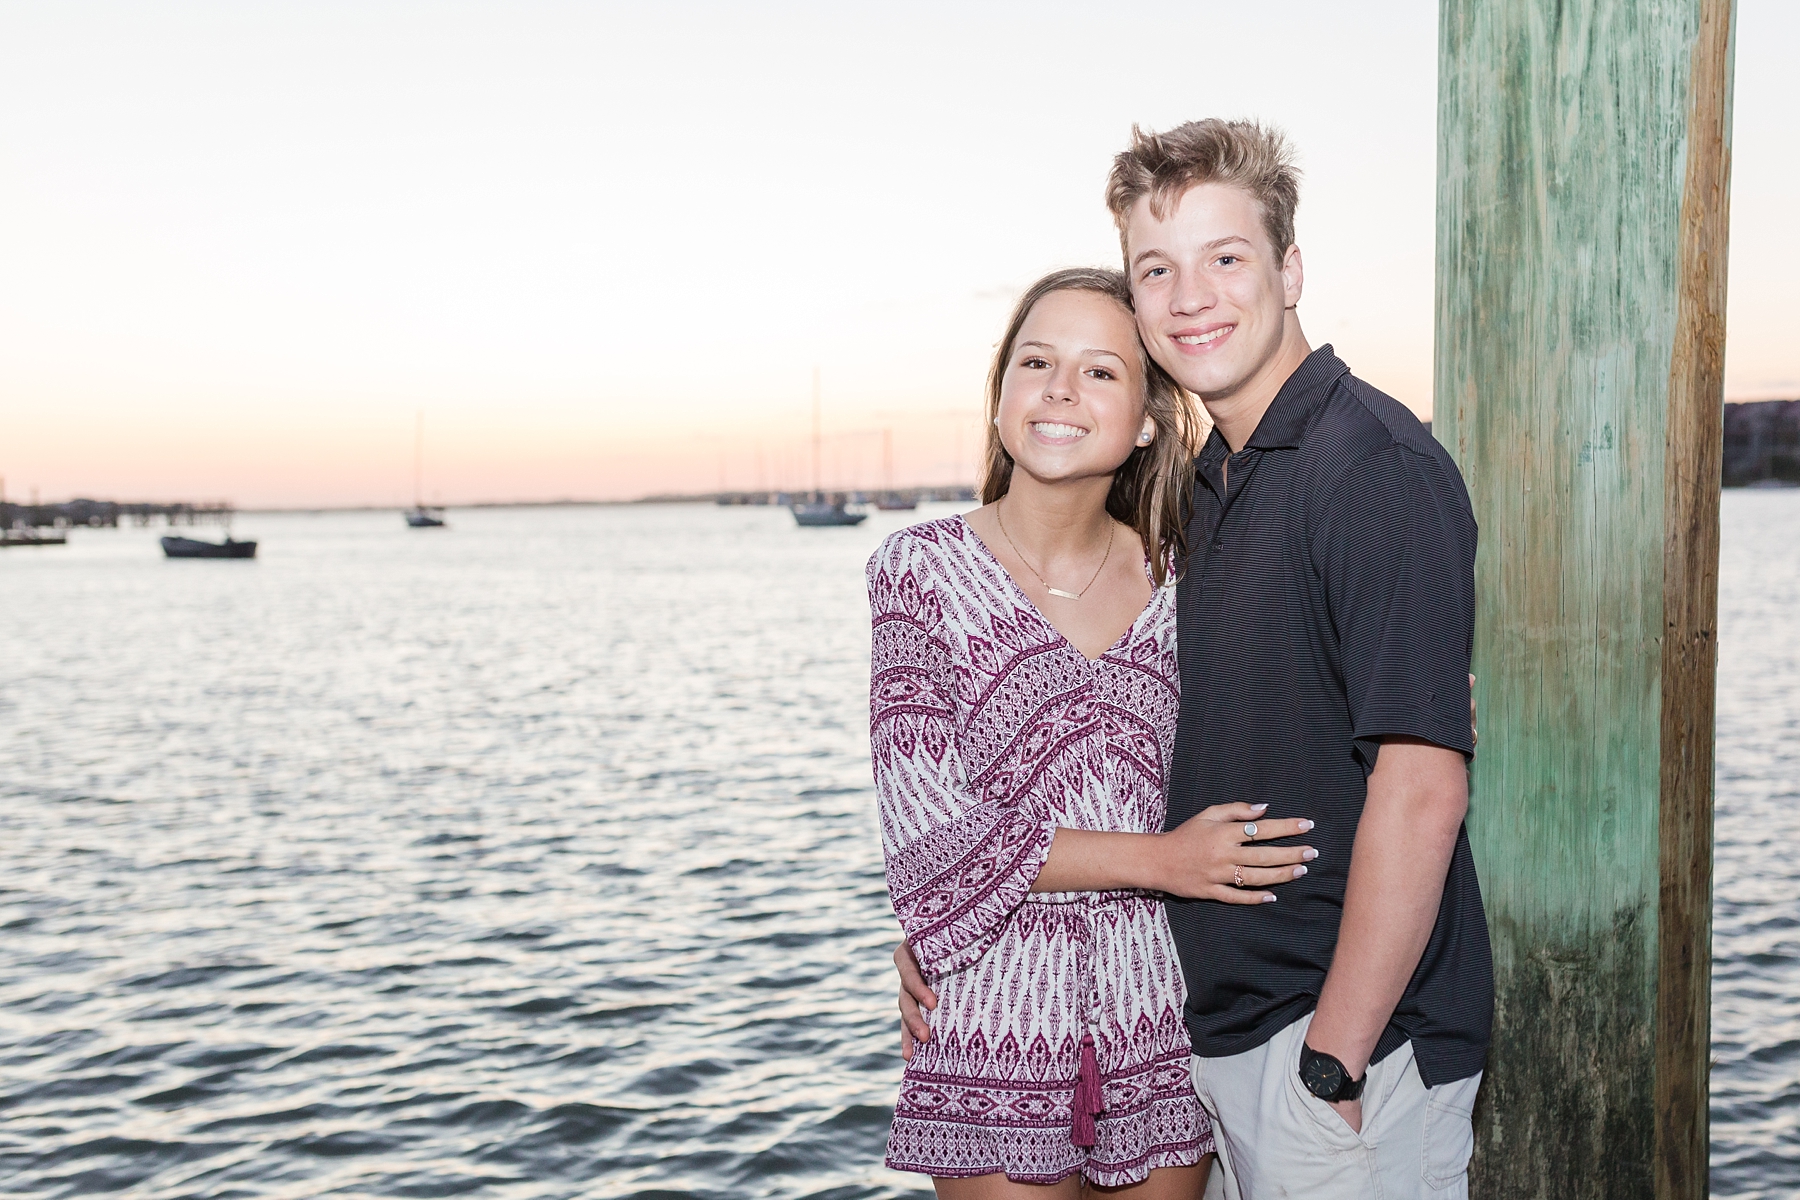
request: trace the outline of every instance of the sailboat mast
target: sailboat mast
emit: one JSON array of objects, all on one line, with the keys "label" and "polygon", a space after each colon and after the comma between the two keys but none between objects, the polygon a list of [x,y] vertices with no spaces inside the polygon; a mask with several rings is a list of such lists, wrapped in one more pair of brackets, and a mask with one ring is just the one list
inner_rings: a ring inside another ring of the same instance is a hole
[{"label": "sailboat mast", "polygon": [[423,413],[420,409],[416,414],[416,418],[414,490],[415,508],[422,508],[422,464],[423,442]]},{"label": "sailboat mast", "polygon": [[820,370],[816,365],[813,370],[812,456],[814,493],[816,499],[822,499],[821,460],[821,401]]}]

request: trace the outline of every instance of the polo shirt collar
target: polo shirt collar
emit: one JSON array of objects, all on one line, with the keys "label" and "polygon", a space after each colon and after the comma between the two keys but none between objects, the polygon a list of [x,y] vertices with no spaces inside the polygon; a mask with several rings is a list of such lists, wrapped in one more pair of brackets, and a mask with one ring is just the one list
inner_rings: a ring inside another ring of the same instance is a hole
[{"label": "polo shirt collar", "polygon": [[1350,372],[1348,366],[1336,356],[1331,345],[1326,344],[1311,352],[1287,379],[1246,444],[1246,449],[1269,449],[1281,447],[1298,447],[1316,412],[1325,403],[1338,379]]}]

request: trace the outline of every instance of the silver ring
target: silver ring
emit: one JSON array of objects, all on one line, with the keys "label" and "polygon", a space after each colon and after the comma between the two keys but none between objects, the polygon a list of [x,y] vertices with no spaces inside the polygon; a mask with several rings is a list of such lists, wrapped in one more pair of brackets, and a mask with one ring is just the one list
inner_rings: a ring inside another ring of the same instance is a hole
[{"label": "silver ring", "polygon": [[1258,828],[1255,822],[1248,822],[1243,827],[1244,836],[1248,839],[1253,839],[1256,837]]}]

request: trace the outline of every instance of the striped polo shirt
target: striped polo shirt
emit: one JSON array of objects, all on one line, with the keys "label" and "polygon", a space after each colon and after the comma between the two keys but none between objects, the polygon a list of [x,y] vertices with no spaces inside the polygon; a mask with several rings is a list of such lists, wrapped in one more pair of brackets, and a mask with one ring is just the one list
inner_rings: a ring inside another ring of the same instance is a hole
[{"label": "striped polo shirt", "polygon": [[[1318,826],[1303,839],[1321,852],[1305,878],[1277,887],[1278,903],[1238,907],[1213,901],[1170,901],[1168,908],[1188,985],[1187,1019],[1196,1055],[1228,1056],[1255,1048],[1314,1008],[1336,945],[1351,851],[1380,737],[1411,736],[1472,756],[1468,678],[1473,633],[1476,527],[1461,476],[1445,451],[1407,408],[1362,381],[1326,346],[1314,351],[1285,383],[1244,448],[1234,455],[1215,430],[1197,460],[1188,562],[1177,593],[1182,704],[1168,797],[1169,828],[1215,803],[1268,802],[1270,817],[1311,817]],[[1458,834],[1438,916],[1425,953],[1374,1053],[1375,1062],[1409,1039],[1427,1087],[1465,1077],[1483,1068],[1494,1004],[1488,935],[1466,829]]]}]

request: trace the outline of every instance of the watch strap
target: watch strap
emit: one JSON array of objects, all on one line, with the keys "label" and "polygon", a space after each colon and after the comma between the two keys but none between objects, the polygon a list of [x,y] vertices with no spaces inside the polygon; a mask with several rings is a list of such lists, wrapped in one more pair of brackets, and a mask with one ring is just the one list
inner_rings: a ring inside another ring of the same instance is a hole
[{"label": "watch strap", "polygon": [[[1342,1062],[1331,1055],[1318,1050],[1303,1042],[1299,1073],[1303,1084],[1311,1094],[1324,1101],[1331,1103],[1357,1100],[1361,1097],[1366,1083],[1367,1071],[1361,1079],[1351,1080]],[[1338,1081],[1335,1088],[1325,1089],[1323,1079],[1333,1077]]]}]

